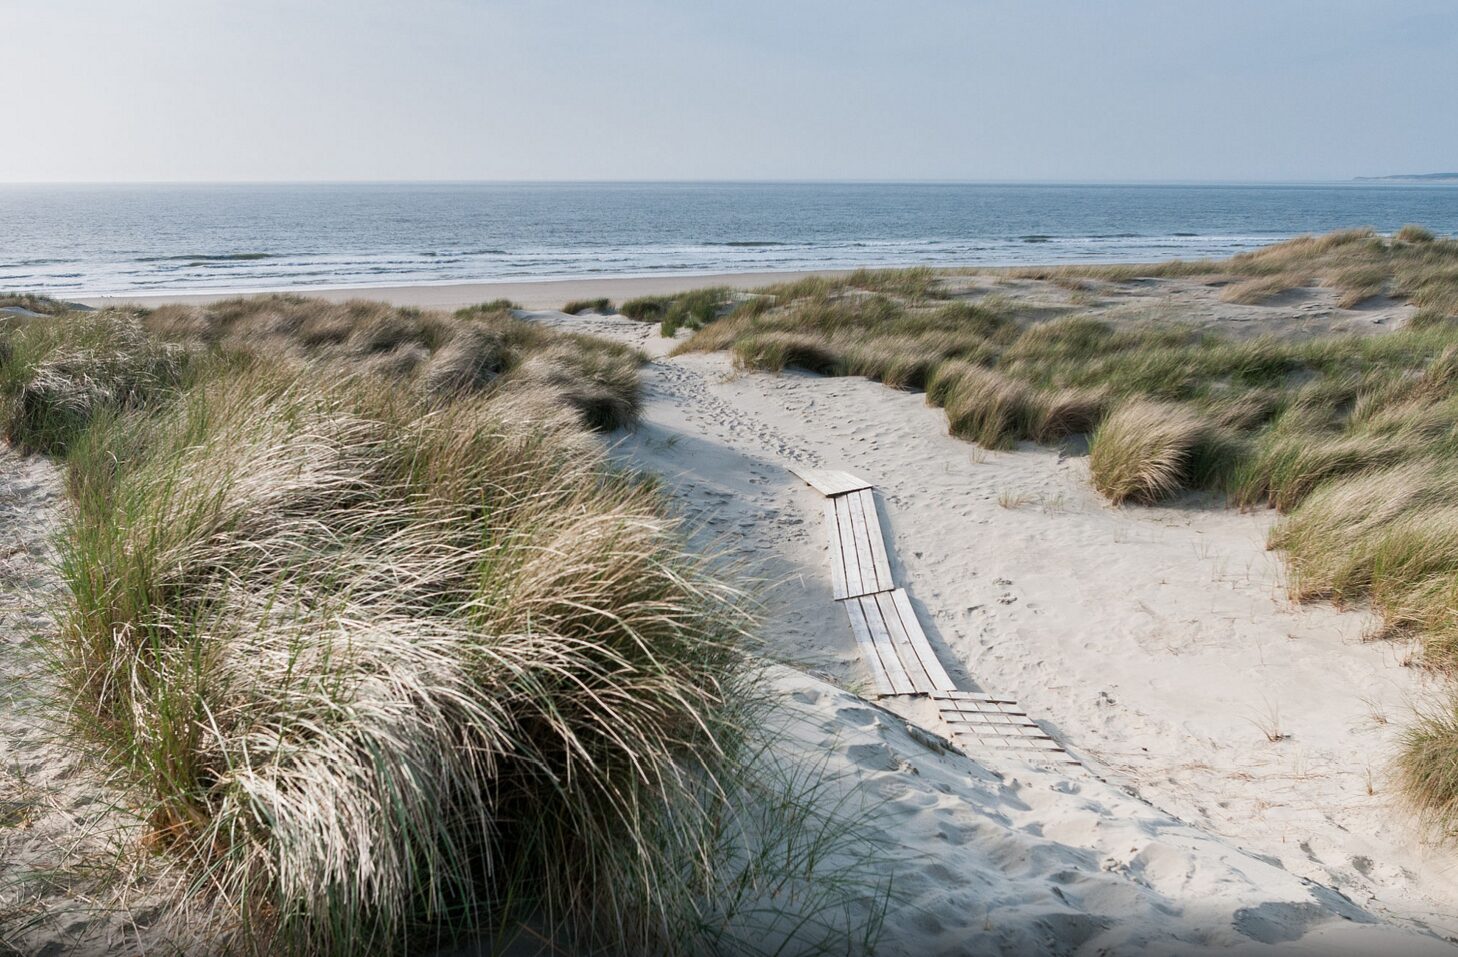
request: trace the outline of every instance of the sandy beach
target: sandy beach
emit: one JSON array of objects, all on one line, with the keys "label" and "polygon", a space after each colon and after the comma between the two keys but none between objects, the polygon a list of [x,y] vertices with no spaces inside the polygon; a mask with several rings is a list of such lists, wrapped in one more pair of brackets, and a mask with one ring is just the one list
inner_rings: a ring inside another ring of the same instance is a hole
[{"label": "sandy beach", "polygon": [[[679,274],[645,277],[626,277],[442,284],[438,285],[371,286],[330,289],[296,289],[291,292],[336,302],[358,299],[386,301],[397,305],[433,309],[455,309],[504,297],[528,309],[554,309],[571,300],[606,296],[616,302],[645,295],[665,295],[708,286],[727,286],[741,290],[818,275],[829,276],[844,274],[851,270],[805,271],[703,274],[699,275]],[[197,305],[253,293],[229,292],[225,293],[92,296],[78,297],[75,301],[95,307],[128,303],[151,306],[173,303]]]}]

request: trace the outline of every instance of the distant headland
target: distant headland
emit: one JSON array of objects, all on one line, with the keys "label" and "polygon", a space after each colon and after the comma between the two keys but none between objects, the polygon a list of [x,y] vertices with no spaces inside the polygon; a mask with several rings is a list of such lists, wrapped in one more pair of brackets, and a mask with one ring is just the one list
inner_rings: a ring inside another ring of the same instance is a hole
[{"label": "distant headland", "polygon": [[1358,181],[1415,182],[1430,183],[1458,183],[1458,172],[1436,172],[1434,173],[1410,174],[1400,174],[1380,176],[1364,176],[1354,177]]}]

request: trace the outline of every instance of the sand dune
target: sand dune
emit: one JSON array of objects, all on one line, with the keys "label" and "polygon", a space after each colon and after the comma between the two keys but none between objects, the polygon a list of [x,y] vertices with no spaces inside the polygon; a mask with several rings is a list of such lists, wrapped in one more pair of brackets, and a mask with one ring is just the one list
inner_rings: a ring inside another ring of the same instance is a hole
[{"label": "sand dune", "polygon": [[[1458,929],[1458,856],[1425,843],[1395,806],[1384,767],[1403,719],[1428,690],[1398,645],[1362,641],[1371,620],[1362,612],[1288,603],[1279,562],[1262,547],[1269,516],[1201,508],[1111,509],[1088,486],[1083,458],[1043,447],[993,454],[947,436],[944,415],[913,395],[859,379],[739,373],[724,355],[671,356],[655,328],[620,318],[532,313],[542,323],[634,342],[656,357],[645,371],[645,421],[633,433],[616,436],[616,456],[661,475],[704,544],[764,579],[764,651],[778,662],[773,685],[786,707],[783,747],[823,770],[874,839],[895,882],[880,952],[891,954],[1027,953],[1448,953]],[[997,754],[958,754],[918,727],[929,715],[891,710],[857,695],[868,683],[847,623],[832,604],[821,498],[787,470],[791,464],[847,468],[877,484],[897,580],[904,582],[942,662],[963,685],[1015,696],[1087,766],[1085,770],[1041,770]],[[59,475],[10,455],[0,459],[0,484],[32,540],[59,499]],[[42,853],[49,832],[33,829],[10,853]],[[26,761],[40,761],[48,743],[15,737]]]},{"label": "sand dune", "polygon": [[[1108,944],[1120,952],[1154,942],[1192,948],[1287,942],[1315,953],[1386,949],[1336,921],[1381,919],[1419,932],[1458,935],[1455,855],[1427,844],[1395,804],[1385,768],[1403,719],[1428,690],[1399,645],[1361,640],[1372,620],[1361,612],[1287,602],[1278,559],[1263,548],[1270,516],[1214,509],[1108,507],[1088,485],[1084,459],[1042,447],[992,454],[947,436],[944,416],[919,397],[860,379],[737,373],[723,355],[664,357],[669,344],[648,328],[617,319],[539,314],[540,320],[635,341],[661,357],[647,369],[645,423],[619,447],[624,459],[663,475],[704,538],[772,581],[765,634],[771,654],[848,689],[867,686],[847,624],[832,606],[820,497],[786,470],[793,463],[850,469],[878,485],[894,562],[948,671],[973,687],[1013,695],[1089,764],[1093,777],[1064,779],[1042,771],[1036,804],[1019,789],[997,819],[1013,833],[1049,837],[1058,853],[1021,846],[985,869],[986,890],[963,899],[926,878],[921,905],[936,916],[907,920],[900,932],[935,949],[968,932],[966,909],[981,899],[1003,934],[995,946],[1022,952],[1046,917],[997,896],[1023,882],[1039,883],[1047,895],[1123,867],[1138,878],[1119,892],[1086,888],[1066,907],[1091,923],[1047,933],[1073,948],[1102,919],[1123,924]],[[883,807],[885,837],[959,881],[976,868],[943,858],[955,848],[935,814],[893,804]],[[849,734],[848,725],[882,728],[881,712],[808,684],[791,693],[819,708],[820,736]],[[881,766],[845,769],[874,794],[920,788],[928,778],[871,748]],[[951,758],[967,784],[986,772],[1033,774],[979,754],[975,763]],[[985,809],[1000,804],[957,785],[944,800]],[[836,708],[859,709],[863,717],[838,721]]]}]

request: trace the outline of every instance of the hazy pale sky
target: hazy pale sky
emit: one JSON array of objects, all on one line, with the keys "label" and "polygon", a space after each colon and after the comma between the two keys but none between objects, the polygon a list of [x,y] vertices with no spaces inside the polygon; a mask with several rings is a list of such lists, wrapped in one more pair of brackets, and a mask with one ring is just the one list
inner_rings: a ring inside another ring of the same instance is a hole
[{"label": "hazy pale sky", "polygon": [[1072,180],[1342,179],[1357,175],[1458,169],[1458,3],[1447,0],[719,0],[0,0],[0,181],[552,179],[873,179]]}]

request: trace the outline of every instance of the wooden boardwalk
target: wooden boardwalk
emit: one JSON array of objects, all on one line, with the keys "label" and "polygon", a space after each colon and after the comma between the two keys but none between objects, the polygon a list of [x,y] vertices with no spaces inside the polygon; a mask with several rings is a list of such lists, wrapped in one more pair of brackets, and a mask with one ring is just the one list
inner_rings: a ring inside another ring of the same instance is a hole
[{"label": "wooden boardwalk", "polygon": [[936,657],[906,592],[894,579],[872,485],[844,471],[794,468],[793,472],[826,497],[825,509],[834,599],[845,611],[877,695],[923,695],[934,702],[952,740],[967,751],[1011,752],[1033,763],[1079,764],[1013,700],[959,689]]}]

